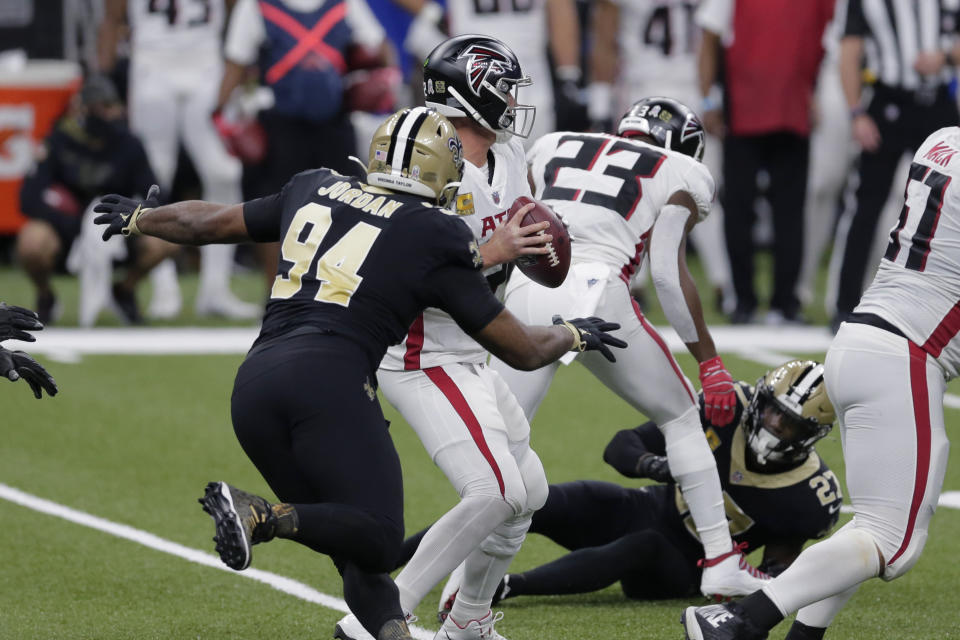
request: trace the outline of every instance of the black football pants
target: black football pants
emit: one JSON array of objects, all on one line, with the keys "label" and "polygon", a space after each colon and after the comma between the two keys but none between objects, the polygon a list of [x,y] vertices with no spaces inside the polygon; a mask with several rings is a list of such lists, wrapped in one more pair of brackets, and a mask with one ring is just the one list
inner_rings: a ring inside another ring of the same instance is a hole
[{"label": "black football pants", "polygon": [[332,558],[343,577],[345,602],[374,637],[386,621],[402,617],[396,586],[387,573],[395,566],[403,538],[403,504],[401,466],[373,389],[375,380],[364,351],[345,338],[312,333],[277,339],[267,345],[255,348],[242,364],[236,378],[231,405],[234,430],[243,449],[281,501],[293,504],[299,517],[299,531],[292,539]]}]

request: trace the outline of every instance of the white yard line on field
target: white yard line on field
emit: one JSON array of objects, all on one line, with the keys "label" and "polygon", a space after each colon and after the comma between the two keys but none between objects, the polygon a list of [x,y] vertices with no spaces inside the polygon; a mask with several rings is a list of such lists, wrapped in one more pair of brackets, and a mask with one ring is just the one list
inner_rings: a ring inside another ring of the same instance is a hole
[{"label": "white yard line on field", "polygon": [[[0,498],[44,514],[53,516],[121,538],[199,564],[263,583],[285,593],[309,602],[344,613],[349,611],[344,600],[320,592],[305,584],[277,574],[252,568],[239,572],[228,569],[217,556],[178,544],[145,531],[97,517],[27,493],[4,484],[0,484]],[[411,625],[411,634],[419,640],[431,640],[436,633]]]}]

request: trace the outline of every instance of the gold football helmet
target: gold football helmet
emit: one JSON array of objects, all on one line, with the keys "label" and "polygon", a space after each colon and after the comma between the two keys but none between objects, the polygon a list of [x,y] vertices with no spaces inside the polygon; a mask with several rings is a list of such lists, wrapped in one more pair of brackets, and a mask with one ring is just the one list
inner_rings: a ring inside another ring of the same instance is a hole
[{"label": "gold football helmet", "polygon": [[463,171],[462,145],[454,127],[446,118],[434,110],[423,107],[402,109],[389,117],[374,133],[369,152],[366,181],[372,185],[392,190],[410,193],[429,198],[442,206],[447,206],[453,202]]},{"label": "gold football helmet", "polygon": [[835,410],[827,394],[823,376],[824,368],[822,364],[808,360],[795,360],[786,363],[768,372],[757,381],[754,395],[747,408],[745,428],[749,446],[761,464],[772,462],[780,464],[792,464],[801,462],[807,458],[814,447],[814,443],[828,434],[836,418]]}]

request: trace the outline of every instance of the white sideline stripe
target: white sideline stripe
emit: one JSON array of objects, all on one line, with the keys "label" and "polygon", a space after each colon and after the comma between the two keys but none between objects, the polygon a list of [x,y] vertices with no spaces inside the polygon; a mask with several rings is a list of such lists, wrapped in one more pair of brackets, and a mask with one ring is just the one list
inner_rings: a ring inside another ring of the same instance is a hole
[{"label": "white sideline stripe", "polygon": [[[0,498],[38,512],[53,516],[121,538],[131,541],[155,550],[179,557],[192,562],[263,583],[291,596],[347,614],[349,610],[344,600],[322,593],[301,582],[270,572],[249,568],[240,573],[225,567],[218,557],[159,537],[148,532],[100,518],[30,494],[4,484],[0,483]],[[410,626],[411,634],[418,640],[432,640],[435,633],[415,626]]]}]

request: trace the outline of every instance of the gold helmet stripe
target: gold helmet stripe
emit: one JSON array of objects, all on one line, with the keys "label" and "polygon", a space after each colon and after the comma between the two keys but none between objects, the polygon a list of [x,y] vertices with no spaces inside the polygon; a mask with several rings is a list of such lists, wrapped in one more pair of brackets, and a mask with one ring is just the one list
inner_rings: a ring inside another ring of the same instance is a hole
[{"label": "gold helmet stripe", "polygon": [[416,135],[430,112],[424,107],[415,107],[402,116],[395,127],[388,152],[388,161],[391,166],[391,174],[400,175],[403,169],[409,163],[413,151]]}]

